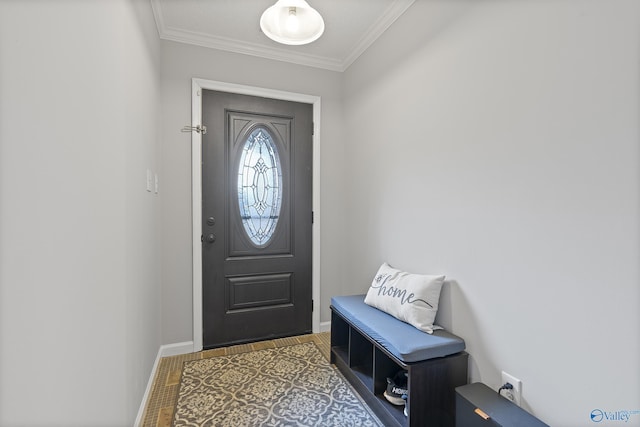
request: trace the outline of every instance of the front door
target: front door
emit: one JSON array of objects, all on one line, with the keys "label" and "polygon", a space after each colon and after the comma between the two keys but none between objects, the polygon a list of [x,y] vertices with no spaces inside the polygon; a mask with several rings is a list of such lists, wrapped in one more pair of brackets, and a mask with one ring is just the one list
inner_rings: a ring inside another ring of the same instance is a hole
[{"label": "front door", "polygon": [[208,90],[203,90],[202,110],[203,124],[208,128],[202,139],[202,169],[203,343],[204,349],[237,343],[310,333],[312,328],[312,276],[311,272],[312,224],[312,105]]}]

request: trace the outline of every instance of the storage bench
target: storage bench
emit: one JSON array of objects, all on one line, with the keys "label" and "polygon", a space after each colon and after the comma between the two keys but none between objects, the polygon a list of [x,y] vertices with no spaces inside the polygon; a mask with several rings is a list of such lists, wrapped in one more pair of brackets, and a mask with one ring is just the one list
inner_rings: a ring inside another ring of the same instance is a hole
[{"label": "storage bench", "polygon": [[[364,295],[332,297],[331,303],[332,316],[331,329],[331,362],[336,365],[386,426],[442,426],[453,427],[455,423],[455,388],[467,383],[468,354],[464,352],[465,346],[464,340],[444,330],[438,330],[431,334],[424,333],[384,312],[364,303]],[[408,384],[407,417],[403,412],[405,407],[393,405],[386,400],[383,394],[387,386],[386,377],[392,378],[401,368],[408,372]]]}]

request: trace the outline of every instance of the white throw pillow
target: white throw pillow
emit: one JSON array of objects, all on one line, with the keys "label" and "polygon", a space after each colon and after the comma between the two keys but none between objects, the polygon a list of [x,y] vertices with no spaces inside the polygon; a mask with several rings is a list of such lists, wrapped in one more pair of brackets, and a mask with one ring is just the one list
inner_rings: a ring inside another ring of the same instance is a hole
[{"label": "white throw pillow", "polygon": [[433,323],[437,312],[440,293],[444,280],[445,275],[424,275],[407,273],[393,268],[386,263],[383,263],[374,278],[365,298],[365,303],[381,310],[427,333],[433,333],[434,327]]}]

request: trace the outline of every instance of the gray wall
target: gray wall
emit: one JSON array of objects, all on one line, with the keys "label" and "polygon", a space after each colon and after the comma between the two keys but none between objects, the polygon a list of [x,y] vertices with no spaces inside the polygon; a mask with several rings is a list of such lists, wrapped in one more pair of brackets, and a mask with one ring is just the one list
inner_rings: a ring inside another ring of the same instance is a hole
[{"label": "gray wall", "polygon": [[[190,86],[193,77],[322,96],[321,187],[321,322],[329,321],[328,303],[331,295],[364,292],[382,260],[409,271],[447,274],[438,321],[466,339],[471,358],[471,378],[497,387],[501,369],[523,379],[524,406],[552,425],[573,426],[588,424],[591,409],[639,409],[640,200],[639,105],[640,6],[636,0],[479,1],[419,0],[344,74],[158,40],[148,2],[119,0],[92,2],[62,0],[51,2],[0,1],[0,379],[0,425],[131,425],[159,345],[192,340],[190,141],[179,129],[190,121]],[[160,194],[145,192],[146,169],[160,173]]]},{"label": "gray wall", "polygon": [[0,426],[132,426],[160,344],[159,241],[157,237],[159,196],[146,192],[146,169],[157,171],[158,161],[159,42],[149,3],[121,0],[99,1],[62,0],[54,2],[0,1],[0,269]]},{"label": "gray wall", "polygon": [[[365,289],[382,260],[399,268],[420,273],[443,273],[449,277],[438,320],[465,339],[471,358],[471,379],[498,388],[502,369],[523,380],[524,406],[554,426],[583,426],[591,423],[591,410],[640,410],[640,322],[639,311],[640,209],[639,149],[640,3],[632,0],[592,1],[417,1],[345,74],[345,122],[350,200],[348,205],[349,281]],[[629,423],[640,426],[640,413]]]},{"label": "gray wall", "polygon": [[191,79],[195,77],[210,80],[319,96],[322,98],[321,125],[321,212],[318,218],[321,223],[321,322],[329,320],[329,296],[341,292],[346,266],[344,251],[345,201],[349,194],[343,191],[344,147],[341,89],[342,74],[243,55],[163,41],[162,46],[162,118],[161,122],[162,142],[162,160],[164,197],[162,203],[162,228],[165,241],[162,247],[163,315],[163,342],[168,343],[191,341],[193,316],[192,304],[191,203],[191,139],[189,134],[181,133],[180,129],[191,122]]}]

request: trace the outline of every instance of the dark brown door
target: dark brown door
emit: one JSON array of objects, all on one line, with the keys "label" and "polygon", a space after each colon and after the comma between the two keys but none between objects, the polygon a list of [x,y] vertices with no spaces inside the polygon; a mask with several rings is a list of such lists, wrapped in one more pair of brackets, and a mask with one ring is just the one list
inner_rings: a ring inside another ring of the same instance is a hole
[{"label": "dark brown door", "polygon": [[203,253],[203,346],[208,348],[237,343],[310,333],[312,324],[312,276],[311,272],[312,220],[312,105],[222,92],[204,90],[202,114],[208,132],[203,137],[202,157]]}]

